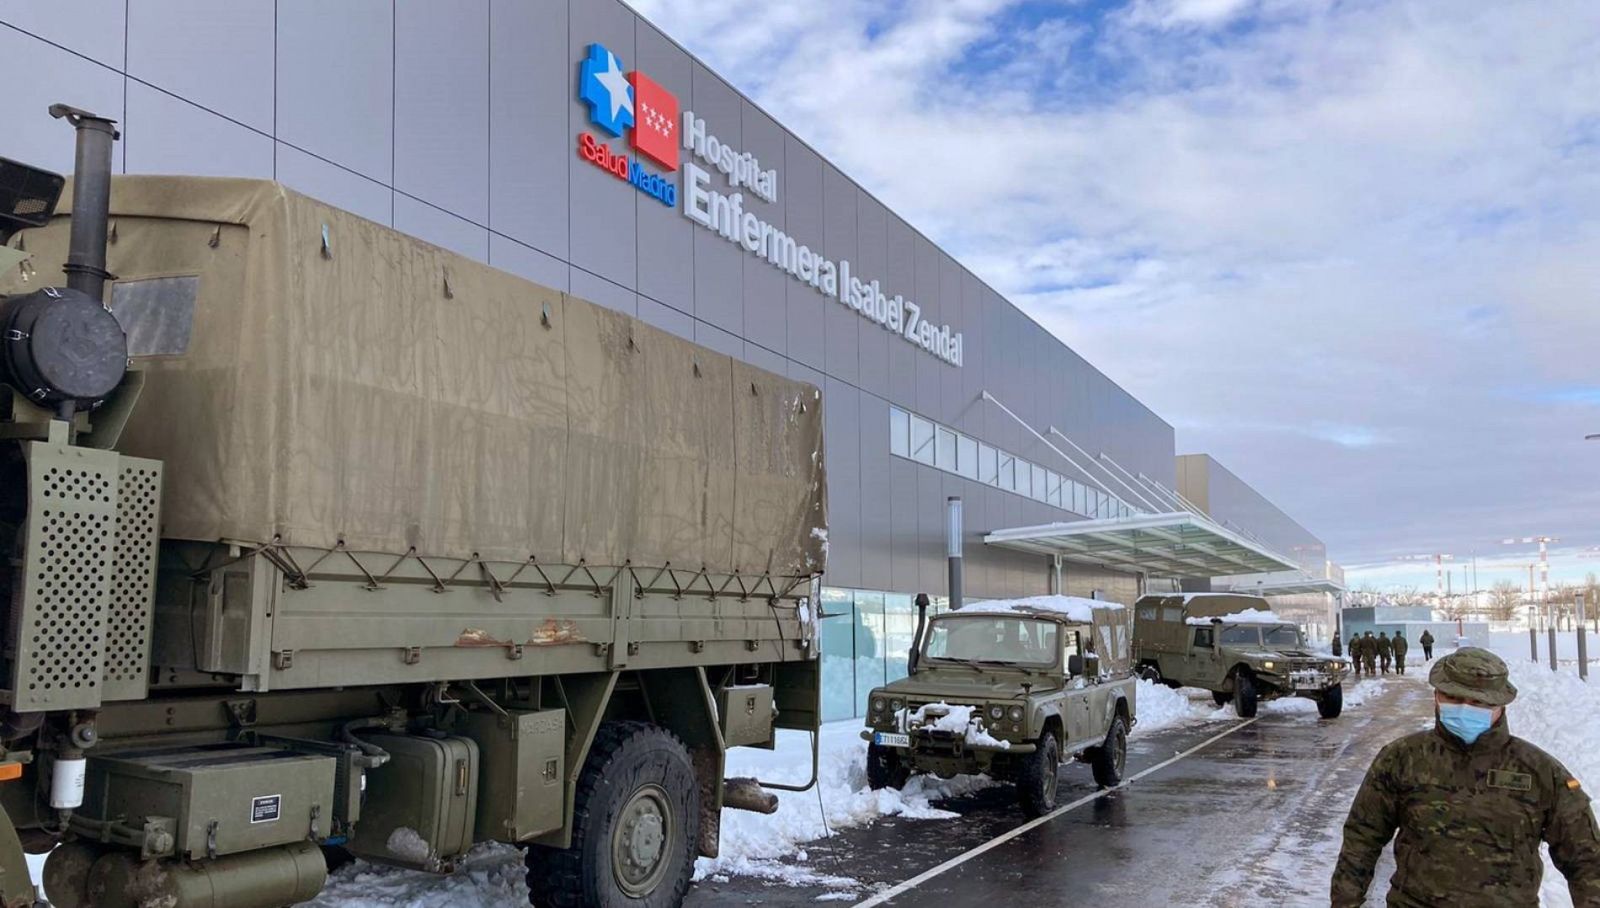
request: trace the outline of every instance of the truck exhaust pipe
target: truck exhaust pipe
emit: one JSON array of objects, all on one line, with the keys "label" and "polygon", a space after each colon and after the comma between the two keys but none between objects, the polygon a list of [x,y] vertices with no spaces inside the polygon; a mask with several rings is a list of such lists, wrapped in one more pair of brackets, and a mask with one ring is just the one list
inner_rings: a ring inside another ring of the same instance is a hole
[{"label": "truck exhaust pipe", "polygon": [[68,262],[64,266],[68,286],[103,304],[105,281],[112,277],[106,269],[113,142],[121,137],[112,120],[60,103],[49,106],[51,117],[66,120],[77,130]]},{"label": "truck exhaust pipe", "polygon": [[926,593],[918,593],[914,600],[917,611],[917,620],[912,643],[908,658],[908,674],[915,674],[918,669],[923,639],[926,627],[926,615],[930,600]]}]

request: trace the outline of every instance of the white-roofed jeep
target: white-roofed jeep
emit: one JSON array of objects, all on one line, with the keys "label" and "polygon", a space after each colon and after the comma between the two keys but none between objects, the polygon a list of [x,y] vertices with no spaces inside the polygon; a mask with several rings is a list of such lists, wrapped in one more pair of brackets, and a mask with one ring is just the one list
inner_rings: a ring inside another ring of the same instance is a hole
[{"label": "white-roofed jeep", "polygon": [[1091,765],[1096,783],[1109,788],[1122,782],[1127,735],[1135,720],[1136,681],[1131,670],[1131,613],[1121,604],[1059,596],[977,603],[927,619],[926,596],[918,596],[919,617],[906,677],[871,692],[867,705],[868,777],[872,788],[901,787],[914,772],[944,776],[981,773],[1016,784],[1022,811],[1034,817],[1055,809],[1059,765],[1069,756]]},{"label": "white-roofed jeep", "polygon": [[1342,710],[1342,682],[1350,668],[1345,660],[1308,649],[1299,626],[1272,612],[1265,598],[1240,594],[1201,593],[1141,597],[1134,607],[1135,648],[1139,675],[1175,688],[1185,686],[1209,690],[1220,707],[1231,700],[1239,717],[1255,717],[1259,702],[1288,696],[1315,700],[1322,718],[1337,718]]}]

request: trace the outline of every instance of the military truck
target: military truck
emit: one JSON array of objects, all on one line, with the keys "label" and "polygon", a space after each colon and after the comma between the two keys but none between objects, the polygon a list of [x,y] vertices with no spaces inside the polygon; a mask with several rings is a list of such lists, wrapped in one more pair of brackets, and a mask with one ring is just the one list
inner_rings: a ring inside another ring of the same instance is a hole
[{"label": "military truck", "polygon": [[1337,718],[1342,712],[1342,683],[1350,668],[1345,660],[1310,650],[1298,626],[1272,612],[1266,599],[1232,592],[1142,596],[1135,604],[1134,639],[1138,670],[1143,677],[1175,687],[1195,687],[1210,691],[1219,707],[1231,701],[1239,717],[1255,717],[1260,702],[1286,696],[1314,699],[1322,718]]},{"label": "military truck", "polygon": [[684,897],[695,856],[717,853],[722,807],[773,811],[777,798],[756,780],[724,780],[727,747],[773,747],[775,728],[816,729],[819,692],[815,606],[827,540],[819,392],[658,331],[634,319],[513,277],[263,181],[110,175],[113,122],[60,104],[50,110],[79,131],[75,180],[0,160],[0,377],[0,604],[6,619],[0,663],[0,897],[7,908],[34,904],[23,852],[48,853],[42,883],[55,906],[266,908],[309,900],[324,886],[328,861],[350,857],[444,873],[477,841],[524,845],[534,906],[675,905]]},{"label": "military truck", "polygon": [[868,741],[867,776],[872,788],[901,788],[913,773],[929,773],[944,777],[981,773],[1015,784],[1022,812],[1034,818],[1055,808],[1061,761],[1072,758],[1089,764],[1097,784],[1108,788],[1121,783],[1125,767],[1127,734],[1136,721],[1136,683],[1130,664],[1131,613],[1120,604],[1058,595],[977,603],[928,618],[926,595],[917,597],[918,619],[905,677],[870,692],[864,739]]}]

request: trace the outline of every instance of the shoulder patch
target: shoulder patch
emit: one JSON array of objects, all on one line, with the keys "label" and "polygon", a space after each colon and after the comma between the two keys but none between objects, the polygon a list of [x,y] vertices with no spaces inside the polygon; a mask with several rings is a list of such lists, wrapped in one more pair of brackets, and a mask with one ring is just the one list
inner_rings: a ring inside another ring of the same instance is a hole
[{"label": "shoulder patch", "polygon": [[1532,790],[1534,780],[1530,774],[1507,770],[1495,769],[1489,771],[1488,782],[1488,787],[1527,792]]},{"label": "shoulder patch", "polygon": [[1581,789],[1581,784],[1576,778],[1569,778],[1566,783],[1566,787],[1570,790],[1574,790],[1575,791]]}]

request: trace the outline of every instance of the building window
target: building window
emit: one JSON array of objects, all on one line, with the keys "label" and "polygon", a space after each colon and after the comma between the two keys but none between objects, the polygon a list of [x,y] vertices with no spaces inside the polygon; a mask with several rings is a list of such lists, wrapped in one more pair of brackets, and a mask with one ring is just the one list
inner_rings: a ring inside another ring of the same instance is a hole
[{"label": "building window", "polygon": [[956,450],[957,446],[955,433],[941,426],[935,427],[936,444],[935,465],[941,469],[952,472],[957,472]]},{"label": "building window", "polygon": [[999,463],[997,450],[991,447],[980,443],[978,453],[979,472],[978,481],[991,486],[999,484]]},{"label": "building window", "polygon": [[1031,495],[1034,499],[1043,502],[1047,500],[1047,471],[1035,465],[1032,471]]},{"label": "building window", "polygon": [[1062,503],[1062,477],[1052,472],[1047,472],[1046,494],[1048,503],[1059,508]]},{"label": "building window", "polygon": [[911,458],[921,463],[935,465],[934,427],[931,422],[916,416],[910,416],[911,437]]},{"label": "building window", "polygon": [[891,407],[889,424],[890,430],[890,448],[891,454],[903,457],[909,457],[910,447],[910,421],[909,414],[897,408]]},{"label": "building window", "polygon": [[999,458],[999,478],[998,483],[1001,488],[1010,491],[1016,491],[1016,475],[1015,470],[1016,464],[1015,457],[1000,451]]},{"label": "building window", "polygon": [[956,469],[959,474],[968,479],[977,480],[979,470],[978,443],[973,439],[962,435],[957,437],[957,460]]}]

